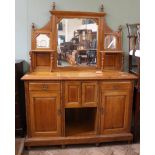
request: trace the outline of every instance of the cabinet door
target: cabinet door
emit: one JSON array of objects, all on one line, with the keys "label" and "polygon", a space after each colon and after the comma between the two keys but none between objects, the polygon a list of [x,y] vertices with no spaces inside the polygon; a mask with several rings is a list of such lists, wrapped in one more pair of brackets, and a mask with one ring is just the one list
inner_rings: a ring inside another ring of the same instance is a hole
[{"label": "cabinet door", "polygon": [[88,106],[89,107],[96,107],[97,105],[97,93],[98,95],[97,90],[98,92],[97,86],[97,82],[86,82],[82,83],[82,105],[86,107]]},{"label": "cabinet door", "polygon": [[29,108],[30,116],[30,123],[31,135],[32,137],[51,136],[58,136],[61,134],[60,131],[61,128],[60,123],[60,94],[57,92],[53,92],[35,91],[30,91],[30,104]]},{"label": "cabinet door", "polygon": [[75,107],[80,107],[81,105],[81,82],[65,82],[65,107],[70,107],[68,108]]},{"label": "cabinet door", "polygon": [[131,115],[131,110],[130,95],[131,92],[128,90],[102,90],[101,95],[101,133],[104,134],[121,133],[130,131]]}]

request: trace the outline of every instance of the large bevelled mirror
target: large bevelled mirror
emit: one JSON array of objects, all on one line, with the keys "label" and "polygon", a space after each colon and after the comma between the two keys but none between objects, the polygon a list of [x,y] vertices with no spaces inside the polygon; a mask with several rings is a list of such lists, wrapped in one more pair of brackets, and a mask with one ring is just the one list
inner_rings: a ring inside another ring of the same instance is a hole
[{"label": "large bevelled mirror", "polygon": [[58,34],[57,43],[57,51],[58,55],[57,64],[58,67],[65,67],[69,66],[80,67],[88,67],[88,66],[92,67],[96,67],[97,61],[97,55],[98,27],[97,23],[93,20],[92,19],[76,18],[63,18],[57,25]]}]

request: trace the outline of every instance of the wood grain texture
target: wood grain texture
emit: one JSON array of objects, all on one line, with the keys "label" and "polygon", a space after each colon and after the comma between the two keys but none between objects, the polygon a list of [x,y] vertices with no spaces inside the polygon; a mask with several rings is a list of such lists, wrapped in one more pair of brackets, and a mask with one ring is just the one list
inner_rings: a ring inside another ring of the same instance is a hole
[{"label": "wood grain texture", "polygon": [[26,138],[25,142],[25,146],[41,146],[56,145],[60,145],[65,144],[63,145],[70,144],[83,144],[88,143],[86,144],[97,143],[106,142],[123,141],[131,141],[133,137],[131,133],[123,133],[121,134],[112,134],[92,136],[83,136],[77,137],[79,136],[73,137],[54,137],[32,138]]},{"label": "wood grain texture", "polygon": [[87,107],[87,106],[90,107],[96,107],[97,105],[97,101],[98,101],[97,97],[98,91],[98,86],[97,82],[83,82],[82,85],[82,106]]},{"label": "wood grain texture", "polygon": [[71,107],[69,108],[73,107],[77,107],[81,106],[81,83],[79,82],[65,82],[65,91],[64,89],[65,93],[65,107]]},{"label": "wood grain texture", "polygon": [[[28,139],[32,137],[32,145],[37,145],[41,139],[38,139],[38,142],[34,141],[33,137],[42,137],[43,139],[46,137],[57,137],[58,139],[63,135],[68,139],[64,140],[58,142],[61,143],[73,143],[66,137],[72,137],[79,136],[79,144],[81,136],[87,136],[100,135],[107,135],[130,133],[132,104],[133,82],[130,80],[120,80],[122,81],[115,80],[87,81],[89,80],[64,81],[60,80],[55,83],[51,80],[42,82],[40,81],[31,82],[25,81],[25,84],[28,96],[27,105],[27,110],[28,135]],[[47,84],[50,89],[45,91],[40,89],[43,84]],[[96,141],[98,142],[100,138],[96,137],[92,142]],[[81,140],[81,143],[86,143],[87,140]],[[60,101],[60,93],[64,94]],[[132,137],[128,138],[123,139],[128,140]],[[104,141],[104,137],[102,140]]]},{"label": "wood grain texture", "polygon": [[[129,114],[131,113],[131,106],[129,105],[132,105],[131,99],[132,95],[130,95],[131,91],[132,89],[133,91],[132,83],[128,82],[129,83],[123,83],[119,82],[121,83],[110,83],[103,83],[103,85],[101,93],[101,133],[104,134],[108,134],[125,132],[129,132],[130,130],[130,121],[131,119]],[[106,90],[106,86],[108,86],[107,88]]]},{"label": "wood grain texture", "polygon": [[114,71],[109,71],[109,70],[101,72],[102,73],[97,74],[96,72],[97,70],[95,71],[67,71],[45,72],[34,72],[25,74],[22,78],[22,80],[136,80],[137,78],[138,77],[134,75],[126,72]]},{"label": "wood grain texture", "polygon": [[29,114],[31,122],[30,124],[31,132],[32,137],[43,136],[56,136],[61,135],[61,132],[60,127],[61,129],[60,117],[61,117],[59,113],[60,109],[60,94],[55,92],[51,92],[35,91],[30,92],[30,105]]},{"label": "wood grain texture", "polygon": [[[51,12],[50,10],[51,16],[49,21],[44,27],[40,28],[36,28],[33,24],[32,31],[31,40],[32,44],[30,54],[31,52],[31,62],[30,60],[31,66],[31,71],[42,71],[46,70],[44,71],[69,70],[86,70],[99,69],[103,69],[105,65],[105,69],[120,70],[122,70],[123,63],[121,55],[123,53],[122,48],[122,31],[119,29],[118,31],[114,31],[107,26],[105,19],[106,13],[104,12],[90,12],[68,11],[64,11],[52,10]],[[97,24],[98,25],[97,52],[97,63],[96,67],[91,66],[87,67],[80,67],[82,66],[74,67],[58,67],[57,64],[57,48],[58,40],[57,42],[58,34],[57,25],[63,18],[69,18],[67,19],[74,18],[90,19],[94,20]],[[49,48],[37,48],[36,43],[36,38],[41,34],[43,34],[49,37],[50,41]],[[115,37],[116,39],[116,48],[114,49],[106,49],[104,46],[105,38],[107,35],[111,35]],[[102,51],[107,54],[103,54],[104,59],[101,59],[101,51]],[[50,68],[41,68],[38,66],[47,66]],[[110,57],[107,53],[109,52],[113,53]],[[111,62],[115,59],[115,63]]]},{"label": "wood grain texture", "polygon": [[122,64],[123,60],[123,54],[121,51],[120,53],[116,52],[117,53],[113,52],[109,51],[111,52],[106,52],[105,54],[104,69],[115,70],[121,71],[123,68],[123,62]]},{"label": "wood grain texture", "polygon": [[50,64],[50,54],[48,53],[37,53],[36,56],[36,66],[49,66]]},{"label": "wood grain texture", "polygon": [[47,91],[51,90],[56,91],[60,91],[60,83],[56,82],[58,83],[54,82],[56,83],[53,83],[45,81],[41,82],[30,82],[29,85],[29,89],[30,91],[34,90],[32,91],[36,90],[40,90],[41,91],[42,90]]},{"label": "wood grain texture", "polygon": [[[42,28],[38,29],[33,26],[32,33],[32,49],[30,52],[30,63],[31,73],[28,73],[21,78],[25,81],[27,125],[27,137],[25,142],[25,146],[57,145],[88,143],[96,143],[114,141],[128,141],[132,140],[132,135],[130,132],[132,108],[133,83],[138,77],[129,73],[121,72],[123,64],[122,37],[122,33],[121,29],[115,32],[110,29],[106,23],[105,18],[106,13],[62,11],[52,10],[49,23]],[[77,18],[94,19],[98,26],[97,64],[97,67],[57,67],[57,46],[58,42],[57,39],[58,35],[57,28],[57,24],[64,18]],[[50,40],[50,47],[47,49],[40,49],[36,48],[36,37],[41,34],[46,34]],[[113,35],[116,39],[116,49],[105,49],[104,44],[106,34],[107,35]]]}]

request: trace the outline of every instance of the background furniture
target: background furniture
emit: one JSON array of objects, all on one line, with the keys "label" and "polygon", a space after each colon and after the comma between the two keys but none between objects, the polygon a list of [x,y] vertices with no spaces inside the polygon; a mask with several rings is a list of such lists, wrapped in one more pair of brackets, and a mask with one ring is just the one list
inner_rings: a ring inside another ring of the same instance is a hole
[{"label": "background furniture", "polygon": [[16,60],[15,63],[15,135],[18,136],[23,136],[25,135],[26,127],[25,109],[25,103],[24,86],[24,82],[19,79],[24,75],[23,69],[23,65],[24,61],[22,60]]},{"label": "background furniture", "polygon": [[133,130],[134,137],[134,141],[139,141],[140,139],[140,24],[127,24],[128,31],[129,45],[129,72],[136,75],[138,78],[137,82],[134,88],[133,106],[133,117],[134,125],[132,130]]},{"label": "background furniture", "polygon": [[[131,141],[133,137],[130,131],[131,124],[132,104],[134,81],[137,77],[129,73],[121,72],[122,61],[118,61],[117,54],[122,57],[121,30],[114,32],[106,25],[104,12],[97,13],[95,12],[83,12],[61,11],[54,10],[50,11],[52,15],[48,24],[40,29],[33,28],[32,37],[32,50],[30,51],[31,61],[31,72],[22,77],[25,85],[27,124],[27,136],[25,142],[25,146],[59,145],[90,143],[94,143],[98,144],[103,142],[118,141]],[[96,55],[97,59],[95,68],[91,66],[83,67],[75,67],[71,66],[62,68],[57,66],[58,59],[57,54],[57,48],[58,44],[57,39],[57,24],[64,18],[77,18],[94,19],[98,24],[98,45],[96,51]],[[112,67],[108,71],[108,67],[113,61],[113,59],[105,65],[107,52],[111,54],[117,62],[113,63]],[[44,44],[39,45],[39,49],[35,49],[37,45],[35,43],[36,38],[44,33],[46,32],[46,36],[41,40]],[[42,45],[50,45],[44,49]],[[47,34],[51,34],[51,36],[47,35]],[[104,44],[105,41],[108,44]]]}]

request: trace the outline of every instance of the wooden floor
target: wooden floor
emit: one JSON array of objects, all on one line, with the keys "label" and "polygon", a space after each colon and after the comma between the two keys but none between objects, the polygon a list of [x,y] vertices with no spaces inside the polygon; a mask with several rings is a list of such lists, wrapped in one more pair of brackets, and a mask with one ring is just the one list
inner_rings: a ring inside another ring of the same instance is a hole
[{"label": "wooden floor", "polygon": [[16,138],[15,141],[15,155],[22,155],[24,148],[24,138]]},{"label": "wooden floor", "polygon": [[24,155],[140,155],[140,144],[128,144],[123,142],[121,143],[106,143],[100,144],[99,148],[92,144],[93,145],[69,145],[65,147],[67,148],[62,149],[61,146],[42,147],[34,147],[29,150],[25,150],[23,154]]}]

